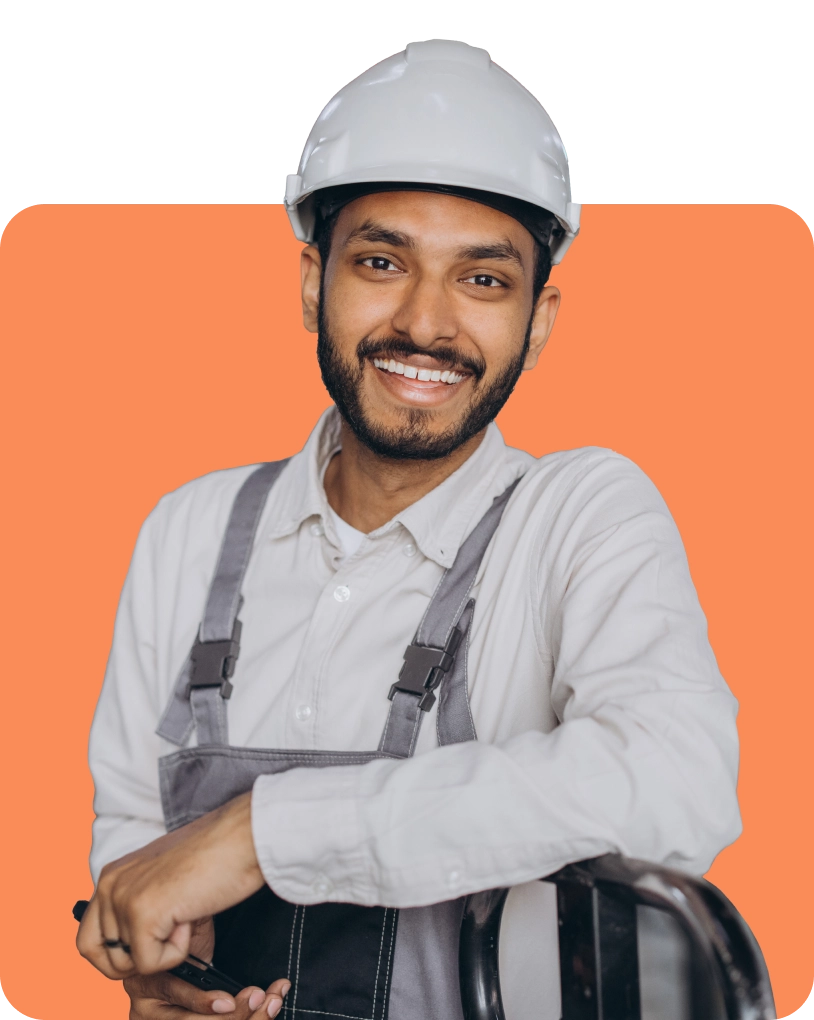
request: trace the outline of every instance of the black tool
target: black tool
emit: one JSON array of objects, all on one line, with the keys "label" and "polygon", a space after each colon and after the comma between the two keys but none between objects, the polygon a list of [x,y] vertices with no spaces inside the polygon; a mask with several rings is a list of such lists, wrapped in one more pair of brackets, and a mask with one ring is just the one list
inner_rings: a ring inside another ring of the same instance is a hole
[{"label": "black tool", "polygon": [[[219,990],[235,996],[242,990],[242,985],[210,964],[190,953],[181,964],[169,970],[170,973],[191,984],[205,991]],[[79,922],[83,917],[89,901],[79,900],[73,907],[73,916]]]}]

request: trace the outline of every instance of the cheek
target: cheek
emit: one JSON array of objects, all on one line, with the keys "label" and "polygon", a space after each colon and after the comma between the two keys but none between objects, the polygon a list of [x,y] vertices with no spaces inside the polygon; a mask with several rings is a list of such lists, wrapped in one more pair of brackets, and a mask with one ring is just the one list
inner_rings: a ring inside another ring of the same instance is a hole
[{"label": "cheek", "polygon": [[388,335],[393,332],[391,325],[394,311],[399,306],[394,287],[367,287],[359,280],[339,273],[328,290],[326,305],[332,334],[352,340],[354,346],[364,338]]},{"label": "cheek", "polygon": [[526,314],[525,309],[517,307],[509,308],[507,302],[484,302],[477,307],[470,306],[460,320],[462,332],[466,334],[487,365],[487,375],[499,371],[517,356],[522,349],[531,313]]}]

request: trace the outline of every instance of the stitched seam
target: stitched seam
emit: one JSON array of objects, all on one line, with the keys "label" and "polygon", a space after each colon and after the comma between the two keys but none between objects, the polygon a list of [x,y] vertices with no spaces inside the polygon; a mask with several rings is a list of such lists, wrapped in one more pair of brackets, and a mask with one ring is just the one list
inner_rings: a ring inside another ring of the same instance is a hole
[{"label": "stitched seam", "polygon": [[[458,607],[453,617],[453,621],[446,633],[447,640],[462,611],[465,603],[474,585],[480,565],[499,525],[507,505],[520,479],[518,479],[499,496],[461,547],[461,550],[477,532],[483,523],[492,513],[496,513],[496,519],[494,525],[490,525],[490,535],[477,562],[471,579],[465,594]],[[454,564],[450,569],[454,569]]]},{"label": "stitched seam", "polygon": [[413,730],[408,750],[407,758],[412,757],[420,728],[421,725],[423,712],[417,706],[416,711],[416,717],[413,726]]},{"label": "stitched seam", "polygon": [[[370,1020],[370,1018],[353,1016],[331,1012],[308,1009],[300,1007],[299,1012],[342,1018],[342,1020]],[[294,1012],[294,1007],[283,1006],[283,1011],[287,1011]]]},{"label": "stitched seam", "polygon": [[[249,562],[259,521],[271,490],[285,462],[276,470],[282,462],[272,462],[273,466],[264,463],[246,478],[235,498],[222,542],[214,576],[211,583],[204,613],[204,622],[208,621],[210,609],[214,609],[217,616],[217,588],[221,587],[223,559],[233,525],[238,533],[234,544],[239,549],[242,544],[237,575],[237,584],[233,584],[226,614],[228,629],[232,628],[238,612],[241,595],[240,590]],[[244,506],[248,507],[248,513],[242,513]],[[239,508],[240,514],[234,514]]]},{"label": "stitched seam", "polygon": [[444,570],[444,571],[433,593],[422,617],[416,632],[414,639],[414,644],[420,641],[424,626],[428,615],[443,583],[451,567]]},{"label": "stitched seam", "polygon": [[462,682],[463,688],[463,695],[471,728],[472,739],[477,740],[477,734],[471,709],[468,691],[468,661],[470,642],[470,636],[474,620],[474,607],[473,605],[472,615],[465,639],[464,658],[464,673]]},{"label": "stitched seam", "polygon": [[377,991],[378,989],[378,981],[382,956],[383,946],[386,931],[387,913],[387,908],[385,908],[382,925],[382,930],[379,953],[377,963],[377,969],[374,981],[373,992],[372,1017],[375,1020]]},{"label": "stitched seam", "polygon": [[[166,739],[183,744],[189,737],[193,724],[186,696],[186,691],[189,680],[189,671],[191,664],[191,651],[187,656],[178,675],[171,697],[160,719],[155,732]],[[183,715],[175,722],[172,717],[176,715],[179,702]],[[178,728],[181,722],[181,718],[185,719],[183,732],[179,735]],[[171,737],[163,732],[165,725],[169,725]]]},{"label": "stitched seam", "polygon": [[[447,684],[443,683],[440,689],[438,699],[438,705],[436,713],[435,730],[436,728],[436,737],[438,746],[442,746],[441,731],[441,722],[442,708],[445,708],[447,701]],[[454,662],[452,668],[454,671]]]},{"label": "stitched seam", "polygon": [[292,922],[288,968],[286,976],[290,982],[291,979],[291,974],[293,954],[293,946],[297,915],[299,907],[296,904]]},{"label": "stitched seam", "polygon": [[440,689],[438,710],[436,714],[436,733],[439,746],[444,746],[441,729],[441,721],[442,711],[447,711],[454,692],[457,688],[454,682],[454,675],[459,656],[463,650],[463,695],[471,726],[472,739],[477,739],[475,727],[468,696],[468,659],[469,641],[473,623],[474,611],[474,599],[469,602],[460,616],[464,617],[472,605],[472,611],[465,632],[463,647],[456,652],[455,661],[448,675],[449,679],[445,679]]},{"label": "stitched seam", "polygon": [[393,918],[391,930],[390,945],[384,991],[383,1002],[382,1019],[384,1016],[384,1011],[388,1001],[390,974],[392,957],[395,940],[395,931],[397,911],[393,909]]},{"label": "stitched seam", "polygon": [[386,747],[386,743],[395,701],[393,700],[390,704],[390,708],[387,717],[385,727],[380,744],[380,750],[382,750]]},{"label": "stitched seam", "polygon": [[304,927],[304,918],[306,907],[303,905],[301,920],[297,954],[297,964],[294,999],[292,1005],[292,1014],[296,1016],[296,1002],[299,989],[299,975],[301,959],[301,950]]},{"label": "stitched seam", "polygon": [[228,746],[228,719],[226,709],[226,704],[225,700],[218,691],[217,695],[218,703],[216,711],[218,719],[218,743]]},{"label": "stitched seam", "polygon": [[[469,584],[452,617],[452,621],[445,634],[444,645],[448,639],[452,631],[457,625],[463,613],[473,587],[477,573],[477,567]],[[478,566],[481,564],[479,560]]]},{"label": "stitched seam", "polygon": [[[251,504],[259,498],[264,502],[271,485],[265,486],[265,478],[257,479],[266,465],[262,465],[247,476],[237,493],[231,508],[205,605],[201,628],[209,632],[210,613],[219,619],[220,588],[225,584],[231,587],[231,596],[225,613],[227,620],[233,624],[237,611],[236,606],[251,548],[252,531],[246,529],[244,509],[247,505],[251,514]],[[235,572],[229,571],[231,577],[223,578],[225,571],[225,552],[236,547],[239,554],[239,562],[235,584],[230,584]],[[256,513],[250,516],[248,523],[251,528],[251,517],[256,518]]]},{"label": "stitched seam", "polygon": [[216,745],[205,745],[172,753],[164,759],[174,758],[178,761],[184,761],[202,756],[211,757],[235,757],[247,760],[268,760],[272,761],[283,759],[337,761],[347,761],[353,763],[364,763],[372,759],[392,756],[387,752],[378,751],[364,752],[326,752],[290,751],[282,749],[253,749]]}]

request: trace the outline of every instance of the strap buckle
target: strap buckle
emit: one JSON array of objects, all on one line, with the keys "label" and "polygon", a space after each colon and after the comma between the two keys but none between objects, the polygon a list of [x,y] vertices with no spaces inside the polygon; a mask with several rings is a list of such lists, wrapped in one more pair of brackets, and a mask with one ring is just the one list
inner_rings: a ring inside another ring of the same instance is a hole
[{"label": "strap buckle", "polygon": [[455,626],[451,631],[443,649],[411,643],[404,652],[405,661],[399,673],[399,680],[391,686],[387,699],[392,700],[397,690],[419,696],[418,708],[422,711],[428,711],[437,700],[433,693],[454,663],[456,651],[462,638],[462,632]]},{"label": "strap buckle", "polygon": [[188,687],[188,697],[193,689],[220,687],[221,698],[229,699],[234,686],[228,681],[234,674],[236,661],[239,655],[242,625],[240,620],[235,619],[231,640],[203,641],[197,636],[191,651],[192,664],[190,681]]}]

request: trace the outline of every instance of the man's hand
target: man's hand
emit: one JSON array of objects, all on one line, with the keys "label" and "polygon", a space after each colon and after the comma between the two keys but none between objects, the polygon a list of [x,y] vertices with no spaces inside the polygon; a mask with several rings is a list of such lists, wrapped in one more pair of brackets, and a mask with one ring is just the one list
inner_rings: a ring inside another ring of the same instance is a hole
[{"label": "man's hand", "polygon": [[[204,991],[168,973],[160,973],[146,976],[138,975],[124,980],[124,987],[131,1000],[130,1020],[186,1020],[203,1015],[214,1015],[233,1020],[265,1020],[278,1014],[291,983],[285,979],[276,980],[265,992],[259,987],[251,986],[243,989],[236,997],[221,991]],[[190,945],[190,952],[202,959],[211,960],[214,947],[214,927],[211,917],[194,924]]]},{"label": "man's hand", "polygon": [[104,867],[76,937],[79,952],[109,978],[120,979],[166,971],[180,964],[189,953],[193,925],[199,918],[206,918],[246,899],[265,884],[254,850],[251,828],[251,793],[244,794],[201,818]]},{"label": "man's hand", "polygon": [[194,1020],[202,1015],[209,1016],[215,1015],[227,1020],[265,1020],[278,1014],[291,983],[284,979],[276,980],[266,991],[255,987],[244,988],[236,997],[220,992],[205,992],[169,974],[155,974],[147,976],[140,975],[124,980],[124,987],[131,999],[130,1020]]}]

